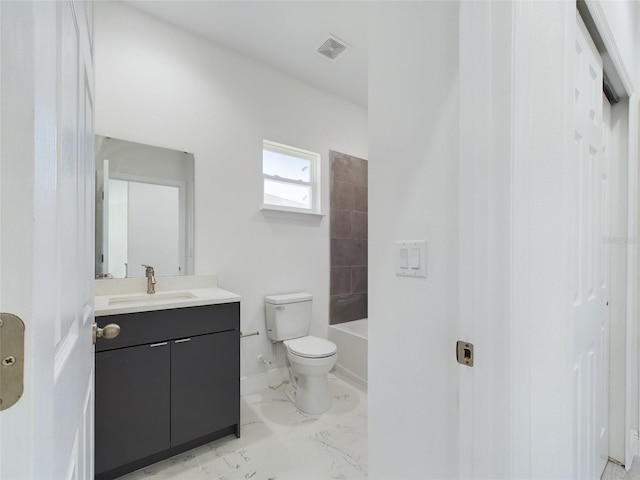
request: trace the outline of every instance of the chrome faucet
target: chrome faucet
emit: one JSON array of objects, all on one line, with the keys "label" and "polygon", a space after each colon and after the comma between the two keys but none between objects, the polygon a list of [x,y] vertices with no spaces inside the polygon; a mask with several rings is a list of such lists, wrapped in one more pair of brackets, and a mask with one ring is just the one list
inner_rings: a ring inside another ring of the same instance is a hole
[{"label": "chrome faucet", "polygon": [[154,294],[155,292],[155,286],[156,282],[153,267],[148,265],[143,264],[142,266],[145,267],[145,275],[147,279],[147,294]]}]

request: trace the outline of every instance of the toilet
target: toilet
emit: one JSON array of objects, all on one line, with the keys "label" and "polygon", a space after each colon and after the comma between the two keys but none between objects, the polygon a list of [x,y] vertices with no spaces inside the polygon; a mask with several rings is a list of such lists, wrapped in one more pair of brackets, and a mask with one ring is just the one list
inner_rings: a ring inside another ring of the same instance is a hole
[{"label": "toilet", "polygon": [[315,414],[325,413],[330,407],[331,399],[328,381],[328,374],[337,361],[337,346],[329,340],[308,335],[311,323],[312,295],[308,293],[293,293],[289,294],[266,296],[265,301],[267,336],[274,342],[283,342],[287,351],[287,365],[292,383],[286,389],[287,396],[298,409],[306,413]]}]

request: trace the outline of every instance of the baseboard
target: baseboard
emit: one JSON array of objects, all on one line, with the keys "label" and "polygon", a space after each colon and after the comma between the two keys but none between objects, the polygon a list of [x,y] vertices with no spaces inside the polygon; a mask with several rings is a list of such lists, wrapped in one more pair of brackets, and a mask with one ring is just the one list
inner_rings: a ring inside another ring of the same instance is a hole
[{"label": "baseboard", "polygon": [[[241,397],[258,393],[268,388],[276,388],[289,381],[289,376],[287,367],[284,366],[271,369],[263,373],[240,377],[240,393]],[[332,373],[336,373],[342,378],[357,387],[365,393],[367,393],[368,387],[367,381],[349,370],[337,364],[332,368]]]},{"label": "baseboard", "polygon": [[332,371],[359,387],[366,393],[368,392],[368,384],[367,380],[357,375],[350,370],[345,368],[337,363]]},{"label": "baseboard", "polygon": [[[631,450],[634,456],[639,456],[640,454],[640,447],[639,432],[635,430],[631,430],[631,437],[630,441],[631,441],[630,447],[631,445]],[[627,467],[629,468],[632,466],[630,465]]]},{"label": "baseboard", "polygon": [[263,373],[240,377],[240,395],[242,396],[255,394],[268,388],[276,388],[284,382],[288,380],[288,373],[286,367],[275,367]]}]

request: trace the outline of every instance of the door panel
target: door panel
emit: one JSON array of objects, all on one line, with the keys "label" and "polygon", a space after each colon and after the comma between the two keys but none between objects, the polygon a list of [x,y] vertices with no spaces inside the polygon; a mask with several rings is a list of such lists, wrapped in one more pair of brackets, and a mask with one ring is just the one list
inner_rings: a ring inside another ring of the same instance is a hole
[{"label": "door panel", "polygon": [[96,353],[96,413],[95,417],[96,445],[95,472],[99,474],[169,448],[170,440],[170,375],[170,347],[167,341],[155,346],[145,345]]},{"label": "door panel", "polygon": [[604,153],[603,122],[602,61],[579,15],[577,15],[576,41],[574,132],[575,147],[572,176],[574,180],[572,193],[575,224],[572,240],[574,255],[573,269],[574,347],[573,363],[575,471],[577,479],[599,479],[608,458],[607,404],[608,386],[608,260],[604,242],[608,224],[608,167]]},{"label": "door panel", "polygon": [[[172,341],[171,386],[171,402],[172,408],[171,419],[172,447],[235,424],[239,417],[239,351],[238,330],[229,331]],[[199,369],[194,369],[192,365],[200,365]],[[228,392],[236,392],[238,395],[232,395]]]},{"label": "door panel", "polygon": [[[93,201],[93,143],[87,144],[87,139],[93,137],[92,84],[93,73],[86,58],[89,35],[84,3],[57,2],[58,31],[57,36],[57,168],[56,188],[57,200],[57,240],[56,245],[58,310],[55,315],[54,410],[57,417],[55,471],[69,476],[83,468],[92,471],[92,440],[87,427],[92,423],[93,406],[88,400],[91,396],[93,372],[91,333],[93,318],[93,274],[89,254],[93,249],[93,240],[87,233],[93,231],[93,213],[87,212]],[[81,445],[81,438],[89,442]]]},{"label": "door panel", "polygon": [[0,413],[0,478],[91,478],[93,474],[93,347],[91,341],[91,325],[93,321],[93,263],[87,254],[93,251],[93,139],[93,87],[93,72],[90,39],[93,18],[89,5],[84,2],[62,1],[58,2],[0,2],[2,62],[1,102],[2,186],[0,190],[2,249],[0,253],[2,283],[0,309],[21,316],[25,324],[25,387],[22,399],[14,406]]}]

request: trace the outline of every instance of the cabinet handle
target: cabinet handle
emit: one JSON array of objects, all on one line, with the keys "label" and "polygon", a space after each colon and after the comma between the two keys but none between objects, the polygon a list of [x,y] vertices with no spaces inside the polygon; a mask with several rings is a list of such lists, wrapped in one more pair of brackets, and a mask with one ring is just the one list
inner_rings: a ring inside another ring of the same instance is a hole
[{"label": "cabinet handle", "polygon": [[150,348],[157,347],[165,345],[167,345],[168,342],[162,342],[160,343],[152,344],[151,343]]},{"label": "cabinet handle", "polygon": [[187,342],[191,340],[191,338],[187,338],[185,339],[175,340],[174,344],[175,343],[180,343]]}]

